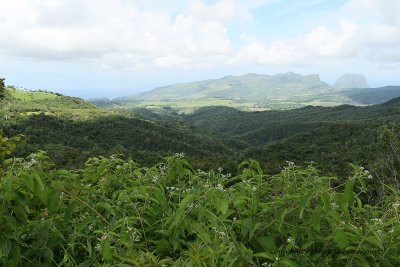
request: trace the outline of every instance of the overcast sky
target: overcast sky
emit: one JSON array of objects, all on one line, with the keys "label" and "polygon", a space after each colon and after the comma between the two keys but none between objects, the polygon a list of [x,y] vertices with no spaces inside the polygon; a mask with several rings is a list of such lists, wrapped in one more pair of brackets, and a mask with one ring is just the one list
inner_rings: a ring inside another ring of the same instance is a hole
[{"label": "overcast sky", "polygon": [[361,73],[366,75],[370,86],[400,85],[400,0],[173,0],[0,0],[0,77],[6,78],[6,83],[31,89],[44,89],[87,98],[94,97],[115,97],[133,94],[167,84],[221,77],[227,75],[242,75],[250,72],[268,74],[283,73],[293,71],[304,75],[318,73],[325,82],[332,83],[343,73]]}]

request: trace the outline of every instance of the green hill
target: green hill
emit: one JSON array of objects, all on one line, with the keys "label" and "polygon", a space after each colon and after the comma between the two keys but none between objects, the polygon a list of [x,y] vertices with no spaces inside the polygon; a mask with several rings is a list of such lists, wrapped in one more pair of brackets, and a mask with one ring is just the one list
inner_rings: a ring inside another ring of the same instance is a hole
[{"label": "green hill", "polygon": [[4,100],[8,103],[12,103],[12,107],[15,109],[26,110],[34,111],[33,110],[59,109],[92,109],[96,107],[89,102],[77,97],[64,96],[62,94],[44,91],[29,91],[17,89],[13,87],[7,87]]},{"label": "green hill", "polygon": [[113,99],[101,98],[88,100],[98,107],[107,108],[121,108],[137,110],[146,113],[145,109],[157,114],[174,116],[178,114],[189,114],[203,107],[216,106],[222,106],[231,107],[245,111],[284,110],[304,107],[308,105],[317,106],[336,106],[346,104],[361,106],[381,103],[400,96],[400,90],[396,87],[367,88],[366,78],[360,74],[343,74],[332,87],[320,80],[317,74],[303,76],[295,73],[290,72],[285,74],[270,75],[258,74],[248,74],[241,76],[229,76],[219,79],[208,80],[171,85],[158,88],[135,95]]},{"label": "green hill", "polygon": [[323,162],[326,169],[334,173],[346,174],[350,171],[347,162],[356,162],[367,164],[374,153],[366,144],[372,144],[377,137],[377,129],[389,122],[398,121],[400,113],[400,98],[382,104],[373,106],[359,107],[348,105],[333,107],[315,107],[309,106],[298,109],[283,111],[246,112],[224,107],[208,107],[201,109],[190,115],[185,116],[184,119],[193,131],[218,138],[243,153],[243,159],[249,157],[258,159],[271,170],[279,170],[286,160],[295,161],[299,163],[305,163],[309,161]]},{"label": "green hill", "polygon": [[367,163],[373,152],[367,149],[365,144],[373,141],[379,128],[386,123],[398,120],[400,113],[400,100],[396,99],[379,105],[361,107],[346,105],[331,107],[321,107],[307,106],[299,109],[246,112],[228,107],[205,107],[187,115],[160,115],[146,109],[135,112],[122,109],[99,109],[80,99],[43,92],[25,92],[13,89],[8,91],[8,97],[2,102],[1,115],[5,118],[1,123],[1,128],[9,137],[21,133],[26,135],[27,145],[20,155],[26,155],[38,149],[47,150],[57,164],[65,166],[81,165],[88,157],[96,155],[110,155],[114,153],[122,153],[143,164],[150,164],[167,155],[183,152],[194,162],[197,167],[206,166],[216,168],[220,166],[235,172],[234,166],[247,157],[258,159],[265,167],[273,172],[279,170],[287,160],[306,162],[324,159],[322,167],[330,172],[344,174],[351,170],[344,167],[351,157],[354,162]]},{"label": "green hill", "polygon": [[313,75],[303,76],[293,73],[279,74],[271,76],[260,74],[249,74],[242,76],[229,76],[219,79],[179,84],[157,88],[153,90],[129,97],[115,99],[118,100],[137,100],[144,101],[167,100],[193,99],[204,98],[218,98],[235,100],[254,101],[262,102],[271,99],[292,96],[300,96],[325,92],[330,89],[329,85],[321,81],[318,75]]},{"label": "green hill", "polygon": [[247,134],[261,129],[290,124],[297,125],[305,124],[309,127],[314,124],[322,123],[343,122],[381,121],[385,121],[398,119],[400,112],[400,98],[383,104],[372,106],[360,107],[348,105],[344,105],[333,107],[319,107],[309,106],[297,109],[282,111],[245,112],[225,107],[209,107],[203,108],[190,115],[185,116],[185,120],[191,123],[193,128],[207,131],[214,134],[229,135]]},{"label": "green hill", "polygon": [[400,86],[384,86],[386,87],[372,88],[367,88],[357,89],[359,88],[343,91],[342,94],[347,96],[355,102],[368,105],[373,104],[379,104],[390,100],[396,98],[400,97]]},{"label": "green hill", "polygon": [[46,92],[28,92],[15,89],[7,89],[8,97],[1,102],[0,114],[5,119],[0,122],[1,130],[9,136],[23,133],[26,137],[27,145],[19,154],[28,154],[39,149],[46,150],[58,164],[67,166],[82,165],[88,157],[96,155],[110,155],[114,153],[122,153],[133,158],[137,161],[146,164],[152,163],[164,156],[182,152],[192,158],[211,158],[232,153],[230,149],[210,139],[183,129],[179,129],[179,125],[174,125],[166,123],[155,123],[135,113],[113,110],[102,110],[79,98],[68,97]]}]

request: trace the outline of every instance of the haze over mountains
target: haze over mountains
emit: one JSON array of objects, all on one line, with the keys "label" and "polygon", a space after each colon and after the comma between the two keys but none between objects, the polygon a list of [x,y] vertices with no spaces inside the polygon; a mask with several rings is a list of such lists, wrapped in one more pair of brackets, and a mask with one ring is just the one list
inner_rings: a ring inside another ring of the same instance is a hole
[{"label": "haze over mountains", "polygon": [[334,106],[342,104],[362,105],[377,104],[400,96],[400,87],[382,88],[368,88],[367,79],[363,74],[343,74],[332,86],[321,80],[318,74],[304,75],[289,72],[284,74],[268,75],[251,73],[240,76],[227,76],[222,78],[169,85],[161,87],[135,95],[117,98],[112,100],[106,99],[92,99],[91,102],[96,105],[102,107],[146,108],[161,113],[172,111],[190,113],[200,107],[221,105],[252,111],[271,109],[285,109],[296,108],[309,105],[320,106]]},{"label": "haze over mountains", "polygon": [[361,74],[345,74],[338,78],[338,79],[333,86],[334,87],[340,89],[362,88],[368,88],[367,80],[365,76]]},{"label": "haze over mountains", "polygon": [[144,101],[167,100],[175,100],[191,98],[193,99],[200,98],[219,98],[240,100],[257,101],[274,97],[285,97],[289,95],[297,95],[312,94],[326,92],[330,89],[329,85],[321,80],[317,74],[303,76],[295,73],[290,72],[285,74],[268,75],[251,73],[241,76],[227,76],[220,79],[208,80],[178,84],[157,88],[153,90],[136,95],[118,99],[131,99]]}]

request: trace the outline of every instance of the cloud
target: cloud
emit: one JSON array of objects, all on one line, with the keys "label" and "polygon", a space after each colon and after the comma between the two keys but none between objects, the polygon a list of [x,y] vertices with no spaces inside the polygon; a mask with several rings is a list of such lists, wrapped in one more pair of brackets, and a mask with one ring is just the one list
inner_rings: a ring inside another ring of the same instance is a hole
[{"label": "cloud", "polygon": [[[144,69],[149,68],[200,68],[230,65],[281,65],[285,66],[330,63],[349,58],[362,58],[374,63],[385,64],[399,64],[400,30],[400,0],[348,0],[341,10],[336,11],[334,19],[300,35],[276,39],[266,43],[256,36],[249,41],[239,42],[230,33],[244,31],[249,27],[241,27],[240,23],[251,26],[257,18],[251,13],[259,7],[267,8],[271,5],[284,3],[284,0],[220,0],[210,3],[204,0],[192,0],[176,3],[169,9],[158,1],[150,0],[0,0],[0,53],[20,57],[35,58],[45,60],[63,60],[93,62],[108,68]],[[316,0],[308,3],[316,5],[326,1]],[[270,28],[274,25],[264,25]]]},{"label": "cloud", "polygon": [[[181,13],[173,16],[166,11],[148,10],[144,9],[141,1],[111,0],[66,0],[62,1],[48,0],[20,0],[10,1],[0,0],[0,22],[0,51],[17,56],[45,59],[61,59],[98,61],[105,66],[143,68],[147,66],[170,67],[181,65],[205,65],[207,60],[212,64],[218,59],[231,52],[231,42],[228,36],[228,30],[223,21],[245,16],[247,12],[242,12],[233,1],[222,0],[212,5],[207,5],[201,1],[194,1],[189,4],[188,12]],[[196,13],[193,8],[197,5],[201,7]],[[211,19],[206,18],[206,13],[213,14]]]},{"label": "cloud", "polygon": [[188,11],[193,17],[202,21],[212,21],[221,22],[239,19],[242,20],[251,20],[252,16],[245,4],[238,1],[232,0],[222,0],[218,1],[214,4],[208,5],[201,0],[192,0],[189,4]]},{"label": "cloud", "polygon": [[[324,25],[318,26],[308,33],[283,40],[274,41],[269,44],[265,44],[257,40],[249,42],[238,51],[231,63],[240,64],[286,65],[295,65],[302,64],[306,65],[320,63],[331,63],[342,59],[355,58],[363,58],[373,63],[388,64],[395,64],[400,62],[400,19],[397,15],[400,11],[400,1],[396,0],[352,0],[347,3],[342,10],[336,14],[339,18],[338,21],[329,27]],[[354,20],[347,18],[354,17]]]}]

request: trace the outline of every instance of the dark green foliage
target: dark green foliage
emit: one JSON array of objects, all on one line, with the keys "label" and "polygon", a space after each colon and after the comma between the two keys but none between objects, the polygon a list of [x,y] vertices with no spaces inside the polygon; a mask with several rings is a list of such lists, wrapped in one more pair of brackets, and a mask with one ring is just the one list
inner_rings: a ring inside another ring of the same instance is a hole
[{"label": "dark green foliage", "polygon": [[348,176],[350,171],[347,163],[352,162],[369,166],[376,153],[375,149],[371,146],[375,141],[378,135],[377,130],[389,121],[398,121],[400,112],[400,102],[398,98],[388,102],[380,105],[365,107],[358,107],[347,105],[332,107],[314,107],[310,106],[299,109],[284,111],[244,112],[225,107],[210,107],[201,109],[193,114],[183,117],[189,124],[190,129],[206,135],[218,137],[231,147],[243,151],[243,159],[250,157],[258,159],[268,171],[274,173],[280,170],[286,161],[293,161],[299,164],[305,164],[310,161],[319,162],[324,171],[341,176]]},{"label": "dark green foliage", "polygon": [[2,99],[4,97],[5,93],[5,85],[4,80],[6,79],[0,78],[0,99]]},{"label": "dark green foliage", "polygon": [[400,113],[400,105],[398,99],[379,105],[366,107],[358,107],[347,105],[332,107],[308,107],[285,111],[245,112],[226,107],[211,107],[203,108],[190,115],[183,116],[175,115],[162,116],[147,110],[140,110],[141,115],[127,110],[100,110],[80,99],[40,92],[29,92],[22,94],[16,91],[10,95],[15,95],[14,99],[5,102],[7,108],[2,110],[5,120],[1,121],[3,131],[9,135],[26,134],[27,146],[17,152],[16,156],[25,156],[39,149],[46,150],[57,165],[67,167],[82,166],[88,157],[99,155],[108,156],[115,153],[122,153],[140,163],[148,166],[157,162],[163,157],[176,153],[184,152],[196,168],[216,168],[221,167],[235,173],[235,166],[247,157],[257,158],[269,173],[277,173],[287,161],[293,161],[301,165],[311,161],[318,162],[325,172],[345,177],[351,173],[347,162],[363,164],[368,167],[375,152],[370,145],[378,135],[377,129],[388,122],[397,120]]},{"label": "dark green foliage", "polygon": [[[386,185],[388,184],[395,187],[395,188],[400,189],[400,123],[392,123],[382,127],[379,132],[378,138],[376,144],[375,142],[376,159],[374,162],[374,170],[378,178],[382,183]],[[387,191],[387,188],[383,187],[381,189],[382,193]]]},{"label": "dark green foliage", "polygon": [[150,164],[160,159],[160,156],[182,152],[189,156],[203,158],[229,154],[228,148],[211,140],[185,131],[179,130],[170,125],[162,125],[141,119],[127,117],[119,115],[101,117],[86,121],[69,119],[67,115],[59,116],[46,115],[42,113],[17,119],[14,124],[7,127],[6,132],[10,135],[23,132],[27,137],[27,150],[20,153],[30,153],[38,149],[44,149],[49,151],[51,156],[56,160],[59,165],[72,166],[77,164],[82,165],[88,157],[98,155],[110,155],[114,153],[123,153],[144,164]]},{"label": "dark green foliage", "polygon": [[[259,164],[253,160],[247,160],[238,166],[238,173],[234,178],[222,171],[194,171],[189,163],[179,155],[169,158],[149,168],[142,167],[131,161],[126,161],[117,156],[90,158],[83,169],[70,171],[55,168],[42,151],[25,157],[4,160],[5,172],[0,179],[0,265],[6,266],[218,266],[395,266],[399,264],[400,230],[398,210],[400,206],[399,190],[394,188],[390,196],[375,206],[365,205],[360,198],[367,192],[370,182],[370,175],[362,168],[353,165],[353,175],[341,182],[334,188],[329,185],[337,182],[336,178],[323,176],[312,166],[301,169],[290,162],[278,175],[265,175]],[[228,188],[224,187],[232,180],[239,181]]]},{"label": "dark green foliage", "polygon": [[351,98],[355,102],[363,104],[376,104],[383,103],[392,99],[400,97],[400,86],[384,86],[386,87],[374,88],[353,89],[342,92],[342,94],[347,96]]}]

